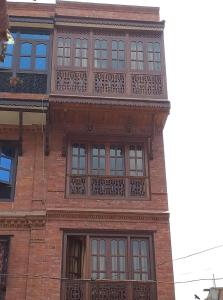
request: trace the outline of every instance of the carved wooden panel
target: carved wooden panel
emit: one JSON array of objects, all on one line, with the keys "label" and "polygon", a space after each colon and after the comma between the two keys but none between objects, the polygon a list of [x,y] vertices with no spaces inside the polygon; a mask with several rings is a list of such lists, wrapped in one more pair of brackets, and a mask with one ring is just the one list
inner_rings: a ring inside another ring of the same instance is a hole
[{"label": "carved wooden panel", "polygon": [[70,193],[76,195],[85,195],[86,193],[86,177],[82,176],[78,177],[80,176],[71,176],[70,179]]},{"label": "carved wooden panel", "polygon": [[58,70],[56,73],[56,89],[59,91],[69,92],[69,91],[81,93],[86,92],[87,88],[87,72],[83,71],[70,71]]},{"label": "carved wooden panel", "polygon": [[2,238],[2,240],[0,236],[0,293],[2,288],[3,289],[4,289],[6,285],[6,276],[3,275],[7,273],[8,258],[9,244],[9,240],[5,238]]},{"label": "carved wooden panel", "polygon": [[150,294],[151,294],[150,291],[150,286],[146,283],[142,283],[138,282],[133,284],[133,298],[131,299],[136,300],[152,300],[152,298]]},{"label": "carved wooden panel", "polygon": [[85,300],[85,296],[84,298],[85,292],[85,283],[82,281],[66,281],[65,283],[64,281],[65,289],[65,295],[64,300]]},{"label": "carved wooden panel", "polygon": [[145,196],[145,179],[143,178],[134,178],[129,180],[130,184],[130,196],[134,196],[138,197],[141,196],[139,197]]},{"label": "carved wooden panel", "polygon": [[101,94],[109,94],[107,93],[114,94],[121,94],[125,93],[125,75],[122,73],[110,73],[98,72],[94,74],[94,84],[95,92]]},{"label": "carved wooden panel", "polygon": [[93,177],[95,178],[91,178],[91,194],[93,195],[112,196],[121,196],[121,197],[125,196],[125,179],[115,178],[107,178]]},{"label": "carved wooden panel", "polygon": [[111,283],[99,283],[101,284],[93,283],[91,285],[91,300],[128,300],[127,287],[125,284],[118,283],[114,283],[110,282]]},{"label": "carved wooden panel", "polygon": [[131,85],[132,93],[136,95],[153,95],[155,96],[163,94],[163,86],[162,77],[161,75],[157,75],[133,74],[131,78]]}]

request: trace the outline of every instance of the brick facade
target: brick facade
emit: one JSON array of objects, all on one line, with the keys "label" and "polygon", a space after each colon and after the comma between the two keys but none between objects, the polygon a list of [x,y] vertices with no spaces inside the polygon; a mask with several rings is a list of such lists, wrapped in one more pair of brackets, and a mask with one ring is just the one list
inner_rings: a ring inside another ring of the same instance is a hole
[{"label": "brick facade", "polygon": [[[78,103],[60,103],[54,100],[55,95],[50,93],[45,96],[49,101],[49,126],[46,122],[23,126],[22,131],[22,156],[18,156],[16,176],[15,194],[12,201],[0,201],[0,236],[10,236],[10,242],[5,300],[55,300],[64,299],[61,293],[61,283],[63,260],[64,232],[93,232],[95,235],[108,232],[120,233],[124,235],[130,232],[137,234],[153,233],[155,265],[156,296],[150,300],[174,300],[174,292],[169,221],[163,140],[162,130],[169,111],[168,101],[163,99],[164,107],[156,108],[156,104],[144,108],[142,99],[137,101],[143,107],[121,106]],[[78,141],[79,137],[89,140],[121,140],[125,143],[134,140],[142,140],[145,145],[145,168],[148,173],[148,192],[146,197],[138,199],[132,198],[89,196],[72,197],[67,194],[67,173],[71,161],[68,153],[74,139]],[[66,20],[67,12],[71,17],[94,18],[100,18],[125,20],[155,22],[159,23],[159,11],[155,8],[138,9],[140,14],[135,13],[135,9],[131,7],[77,3],[64,4],[60,1],[55,5],[38,5],[39,16],[35,9],[35,4],[9,4],[9,15],[18,16],[53,18],[55,12]],[[21,128],[17,125],[11,125],[10,120],[2,124],[0,119],[0,141],[11,140],[18,141],[21,134]],[[17,99],[25,100],[39,98],[34,95],[17,94]],[[12,99],[15,94],[7,93],[0,93],[0,99]],[[54,44],[52,55],[53,59],[52,66],[56,63]],[[49,156],[45,155],[46,142],[49,146]],[[51,74],[52,86],[56,75]],[[10,22],[14,24],[19,21],[12,18]],[[38,99],[41,108],[42,96]],[[63,93],[57,97],[63,100]],[[45,115],[41,110],[37,113]],[[149,106],[151,100],[147,99]]]}]

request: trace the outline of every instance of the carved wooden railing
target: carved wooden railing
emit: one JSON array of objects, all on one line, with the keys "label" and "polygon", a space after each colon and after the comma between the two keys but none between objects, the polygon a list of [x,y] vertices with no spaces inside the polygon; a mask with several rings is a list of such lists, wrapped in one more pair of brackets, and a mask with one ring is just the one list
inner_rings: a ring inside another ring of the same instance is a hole
[{"label": "carved wooden railing", "polygon": [[164,82],[164,75],[160,74],[131,74],[116,72],[94,72],[91,74],[86,71],[58,70],[56,71],[55,88],[56,92],[60,93],[69,94],[79,95],[86,94],[84,95],[110,96],[151,98],[156,98],[161,99],[166,97],[166,88]]},{"label": "carved wooden railing", "polygon": [[69,194],[75,196],[93,196],[116,197],[146,197],[146,187],[147,177],[133,177],[131,176],[127,177],[119,176],[121,177],[109,176],[98,176],[71,175],[69,178]]},{"label": "carved wooden railing", "polygon": [[123,281],[99,280],[94,281],[88,280],[75,280],[63,279],[61,285],[61,300],[156,300],[156,295],[155,291],[156,287],[152,281],[133,281],[129,280]]}]

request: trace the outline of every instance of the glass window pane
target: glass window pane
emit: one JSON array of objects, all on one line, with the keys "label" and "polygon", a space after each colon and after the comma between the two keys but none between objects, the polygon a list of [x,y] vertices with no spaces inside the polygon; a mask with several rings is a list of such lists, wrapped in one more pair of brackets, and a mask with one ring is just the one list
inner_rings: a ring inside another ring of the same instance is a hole
[{"label": "glass window pane", "polygon": [[143,168],[142,159],[137,159],[137,170],[142,170]]},{"label": "glass window pane", "polygon": [[87,67],[87,59],[82,59],[82,67]]},{"label": "glass window pane", "polygon": [[80,57],[81,55],[80,56],[80,52],[81,54],[80,49],[76,49],[75,54],[76,57]]},{"label": "glass window pane", "polygon": [[137,59],[141,61],[143,60],[143,53],[142,52],[138,52]]},{"label": "glass window pane", "polygon": [[88,49],[87,48],[88,44],[87,46],[87,40],[85,38],[82,42],[82,48]]},{"label": "glass window pane", "polygon": [[24,56],[31,56],[32,48],[32,44],[30,43],[25,43],[21,44],[20,54]]},{"label": "glass window pane", "polygon": [[74,155],[78,155],[78,145],[74,145],[72,149],[72,154]]},{"label": "glass window pane", "polygon": [[135,70],[136,68],[136,63],[137,62],[133,61],[131,63],[131,68]]},{"label": "glass window pane", "polygon": [[131,45],[131,51],[136,51],[136,42],[132,42]]},{"label": "glass window pane", "polygon": [[139,70],[143,70],[143,62],[139,62],[138,64],[138,68]]},{"label": "glass window pane", "polygon": [[105,167],[105,158],[100,158],[100,166],[99,164],[100,169],[103,169],[104,171]]},{"label": "glass window pane", "polygon": [[143,51],[143,43],[142,42],[138,42],[137,45],[137,50],[139,51]]},{"label": "glass window pane", "polygon": [[120,273],[119,276],[120,276],[120,280],[125,280],[126,278],[126,274],[124,273]]},{"label": "glass window pane", "polygon": [[92,168],[94,169],[98,169],[98,157],[93,157],[92,160],[93,161]]},{"label": "glass window pane", "polygon": [[150,52],[148,54],[148,61],[153,61],[153,54],[154,53]]},{"label": "glass window pane", "polygon": [[35,63],[35,69],[38,70],[45,70],[46,68],[46,58],[36,58]]},{"label": "glass window pane", "polygon": [[160,71],[161,70],[161,66],[160,62],[157,62],[153,65],[155,65],[155,69],[156,71]]},{"label": "glass window pane", "polygon": [[72,168],[77,169],[78,167],[78,157],[73,157],[72,160]]},{"label": "glass window pane", "polygon": [[136,168],[135,159],[130,159],[130,168],[131,170],[135,170]]},{"label": "glass window pane", "polygon": [[80,169],[85,169],[85,157],[80,157],[80,167],[79,165]]},{"label": "glass window pane", "polygon": [[87,57],[87,50],[86,49],[82,49],[82,57]]},{"label": "glass window pane", "polygon": [[66,47],[70,47],[71,45],[71,39],[70,38],[66,38],[65,41],[64,46]]},{"label": "glass window pane", "polygon": [[81,62],[80,58],[76,58],[75,61],[75,65],[76,67],[80,67],[81,66]]},{"label": "glass window pane", "polygon": [[132,60],[136,60],[136,52],[131,52],[131,58]]},{"label": "glass window pane", "polygon": [[141,278],[140,279],[140,274],[138,273],[134,273],[134,280],[140,280]]},{"label": "glass window pane", "polygon": [[142,150],[140,146],[137,147],[137,153],[136,151],[137,157],[142,157]]},{"label": "glass window pane", "polygon": [[141,255],[143,256],[147,256],[147,245],[146,241],[141,241]]},{"label": "glass window pane", "polygon": [[117,41],[112,41],[112,50],[116,50],[118,47],[117,48],[118,44],[117,46]]},{"label": "glass window pane", "polygon": [[37,45],[36,46],[36,56],[46,56],[47,52],[47,46],[44,44],[39,44]]},{"label": "glass window pane", "polygon": [[[64,56],[66,57],[70,57],[71,55],[71,49],[69,48],[64,48]],[[78,55],[77,54],[77,56],[78,56]]]},{"label": "glass window pane", "polygon": [[102,61],[101,64],[101,68],[107,68],[107,61]]},{"label": "glass window pane", "polygon": [[100,255],[105,255],[105,246],[106,244],[104,240],[100,240]]},{"label": "glass window pane", "polygon": [[102,279],[106,279],[106,273],[99,273],[99,278]]},{"label": "glass window pane", "polygon": [[4,168],[5,169],[10,170],[11,166],[12,160],[8,158],[0,156],[0,168]]},{"label": "glass window pane", "polygon": [[107,59],[107,51],[101,51],[101,58],[103,59]]},{"label": "glass window pane", "polygon": [[148,44],[148,50],[149,52],[153,52],[153,43],[151,42],[149,43]]},{"label": "glass window pane", "polygon": [[118,271],[118,268],[117,257],[112,257],[112,271]]},{"label": "glass window pane", "polygon": [[7,183],[9,184],[10,182],[10,172],[5,170],[1,170],[0,168],[0,182]]},{"label": "glass window pane", "polygon": [[7,69],[12,67],[12,58],[14,57],[10,56],[7,56],[6,54],[4,61],[5,62],[0,62],[0,68],[4,68]]},{"label": "glass window pane", "polygon": [[117,241],[116,240],[112,240],[111,243],[111,254],[113,255],[117,255]]},{"label": "glass window pane", "polygon": [[122,51],[120,52],[119,53],[119,60],[124,60],[124,52]]},{"label": "glass window pane", "polygon": [[64,66],[69,66],[70,64],[70,58],[66,58],[65,56],[64,61]]},{"label": "glass window pane", "polygon": [[63,47],[63,43],[64,39],[62,38],[58,38],[57,43],[58,47]]},{"label": "glass window pane", "polygon": [[97,271],[97,256],[92,256],[92,270]]},{"label": "glass window pane", "polygon": [[121,240],[119,242],[119,255],[120,255],[124,256],[125,254],[125,241]]},{"label": "glass window pane", "polygon": [[76,48],[80,48],[81,46],[81,41],[82,40],[78,39],[76,41]]},{"label": "glass window pane", "polygon": [[116,169],[115,166],[115,158],[110,158],[110,168],[111,170],[115,170]]},{"label": "glass window pane", "polygon": [[20,60],[20,69],[24,69],[26,70],[31,68],[31,58],[29,57],[21,57]]},{"label": "glass window pane", "polygon": [[141,257],[141,264],[142,272],[148,272],[148,264],[147,257],[143,257],[142,259]]},{"label": "glass window pane", "polygon": [[160,43],[154,43],[154,51],[156,52],[160,52]]},{"label": "glass window pane", "polygon": [[113,60],[112,63],[112,68],[114,69],[118,69],[118,62]]},{"label": "glass window pane", "polygon": [[97,248],[98,242],[97,240],[92,240],[91,247],[92,245],[92,252],[91,250],[92,254],[98,255],[97,254],[97,250],[98,252]]},{"label": "glass window pane", "polygon": [[151,72],[154,68],[154,63],[153,62],[149,62],[148,67],[149,65],[149,70],[151,70]]},{"label": "glass window pane", "polygon": [[58,48],[57,51],[57,56],[63,56],[63,48]]},{"label": "glass window pane", "polygon": [[117,59],[118,57],[118,53],[116,51],[112,51],[112,59]]},{"label": "glass window pane", "polygon": [[142,280],[148,280],[148,274],[147,273],[143,273],[142,276]]},{"label": "glass window pane", "polygon": [[49,35],[43,34],[22,34],[21,32],[20,37],[21,38],[26,39],[41,40],[49,40]]},{"label": "glass window pane", "polygon": [[11,54],[12,56],[13,52],[14,46],[13,44],[8,44],[7,47],[6,53],[9,54]]},{"label": "glass window pane", "polygon": [[132,242],[133,248],[133,255],[135,256],[139,255],[139,245],[138,241],[134,241]]},{"label": "glass window pane", "polygon": [[124,42],[123,41],[119,41],[119,48],[118,46],[119,50],[124,50]]},{"label": "glass window pane", "polygon": [[80,145],[80,155],[85,155],[85,146],[84,145]]},{"label": "glass window pane", "polygon": [[119,270],[120,272],[124,272],[126,268],[125,265],[125,257],[119,257]]},{"label": "glass window pane", "polygon": [[133,257],[133,266],[134,272],[139,272],[140,270],[140,266],[139,257]]},{"label": "glass window pane", "polygon": [[124,170],[124,159],[122,158],[117,158],[116,167],[117,170]]},{"label": "glass window pane", "polygon": [[99,260],[99,270],[101,271],[105,271],[105,257],[100,257]]},{"label": "glass window pane", "polygon": [[92,279],[96,280],[97,278],[97,273],[92,273]]}]

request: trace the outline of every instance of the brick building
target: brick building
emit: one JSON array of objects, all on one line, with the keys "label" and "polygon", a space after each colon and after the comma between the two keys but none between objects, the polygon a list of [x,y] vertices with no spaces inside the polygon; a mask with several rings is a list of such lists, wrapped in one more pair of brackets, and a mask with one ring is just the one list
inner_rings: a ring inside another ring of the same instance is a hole
[{"label": "brick building", "polygon": [[167,95],[163,38],[164,22],[160,21],[158,8],[56,1],[56,4],[8,3],[10,29],[16,44],[8,46],[4,62],[0,64],[0,300],[115,300],[174,300],[173,278],[163,142],[162,133],[170,107]]}]

